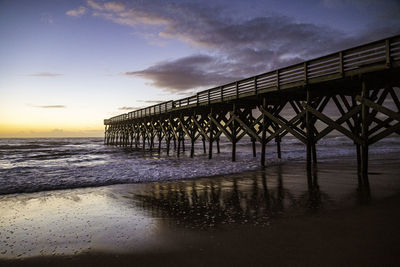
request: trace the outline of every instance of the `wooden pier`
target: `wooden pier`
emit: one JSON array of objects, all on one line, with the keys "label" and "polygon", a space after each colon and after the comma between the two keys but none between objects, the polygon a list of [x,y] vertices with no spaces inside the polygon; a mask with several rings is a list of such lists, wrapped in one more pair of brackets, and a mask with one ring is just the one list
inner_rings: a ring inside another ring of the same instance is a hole
[{"label": "wooden pier", "polygon": [[[358,171],[362,178],[368,175],[368,146],[394,133],[400,134],[400,35],[398,35],[286,67],[203,91],[192,96],[174,101],[169,101],[117,116],[104,120],[105,128],[105,144],[144,149],[156,149],[160,152],[164,143],[169,154],[172,142],[178,155],[185,150],[185,140],[190,141],[190,156],[194,157],[194,143],[202,139],[204,154],[208,143],[208,157],[212,159],[214,142],[216,146],[216,152],[220,153],[219,142],[222,134],[232,143],[232,161],[236,160],[236,143],[245,136],[250,136],[253,149],[253,156],[256,156],[256,143],[261,143],[261,165],[265,166],[266,144],[275,140],[277,147],[277,155],[281,158],[280,141],[287,135],[292,135],[306,145],[307,169],[311,170],[313,164],[317,163],[316,146],[319,140],[334,131],[339,132],[353,141],[357,152]],[[333,117],[327,113],[326,106],[336,109],[340,117]],[[294,115],[290,118],[286,117],[289,110]],[[385,103],[391,103],[389,108]]]}]

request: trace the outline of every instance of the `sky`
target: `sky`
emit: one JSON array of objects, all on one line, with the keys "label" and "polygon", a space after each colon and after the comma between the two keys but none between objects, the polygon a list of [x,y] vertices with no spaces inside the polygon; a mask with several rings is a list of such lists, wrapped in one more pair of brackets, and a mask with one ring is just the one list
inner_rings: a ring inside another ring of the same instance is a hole
[{"label": "sky", "polygon": [[400,0],[315,0],[293,1],[280,0],[250,1],[227,0],[199,1],[163,1],[159,0],[117,1],[87,0],[78,1],[64,0],[0,0],[0,137],[81,137],[102,136],[104,131],[103,119],[168,100],[175,100],[205,89],[347,48],[400,33]]}]

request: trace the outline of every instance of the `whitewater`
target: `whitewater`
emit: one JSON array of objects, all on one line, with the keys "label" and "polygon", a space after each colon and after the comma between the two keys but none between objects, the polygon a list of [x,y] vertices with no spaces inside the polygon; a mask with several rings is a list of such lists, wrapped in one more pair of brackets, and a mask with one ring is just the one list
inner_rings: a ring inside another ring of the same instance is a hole
[{"label": "whitewater", "polygon": [[[140,183],[159,181],[186,179],[236,173],[260,169],[260,147],[257,146],[257,157],[253,158],[250,140],[244,139],[237,146],[236,162],[231,162],[231,145],[225,140],[221,139],[221,154],[214,153],[212,160],[208,160],[208,154],[204,154],[201,142],[195,143],[195,157],[190,159],[190,151],[189,142],[187,142],[186,151],[178,157],[173,149],[168,157],[164,149],[160,154],[155,151],[128,149],[112,146],[104,146],[102,138],[32,138],[30,139],[0,139],[0,194],[6,194],[36,192],[51,190],[101,186],[115,184]],[[348,138],[340,136],[336,137],[332,136],[321,140],[317,145],[318,161],[335,160],[341,160],[345,157],[355,161],[355,146]],[[284,164],[289,161],[305,161],[305,147],[299,140],[289,137],[282,140],[282,159],[277,159],[275,143],[273,142],[267,145],[267,167],[278,164]],[[400,151],[400,138],[396,136],[384,139],[370,147],[370,154],[381,154]]]}]

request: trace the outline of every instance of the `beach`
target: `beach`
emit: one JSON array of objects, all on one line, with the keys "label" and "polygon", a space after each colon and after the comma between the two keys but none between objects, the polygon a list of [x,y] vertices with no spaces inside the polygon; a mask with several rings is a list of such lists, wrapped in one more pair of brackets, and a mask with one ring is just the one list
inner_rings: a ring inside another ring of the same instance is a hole
[{"label": "beach", "polygon": [[19,266],[53,265],[62,266],[108,266],[117,264],[124,266],[219,266],[224,265],[245,266],[395,266],[399,261],[400,217],[398,211],[400,200],[400,173],[398,152],[370,156],[369,188],[359,183],[354,160],[350,157],[323,161],[318,164],[311,176],[307,175],[304,161],[287,161],[265,168],[233,174],[146,183],[124,184],[19,194],[1,195],[0,200],[2,215],[0,221],[0,239],[3,245],[0,251],[0,266]]}]

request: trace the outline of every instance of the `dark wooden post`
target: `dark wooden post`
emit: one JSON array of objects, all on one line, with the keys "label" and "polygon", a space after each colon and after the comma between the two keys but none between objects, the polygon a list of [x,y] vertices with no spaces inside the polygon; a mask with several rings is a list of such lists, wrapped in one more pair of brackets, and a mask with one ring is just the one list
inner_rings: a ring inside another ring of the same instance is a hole
[{"label": "dark wooden post", "polygon": [[125,147],[126,147],[127,133],[126,126],[123,126],[123,141],[122,146]]},{"label": "dark wooden post", "polygon": [[104,144],[103,142],[104,146],[106,144],[107,134],[107,125],[105,125],[104,139]]},{"label": "dark wooden post", "polygon": [[[368,177],[368,124],[369,108],[366,106],[364,100],[361,104],[361,118],[362,122],[361,129],[361,135],[363,142],[361,146],[361,174],[363,179],[366,180]],[[361,94],[362,100],[367,98],[369,97],[369,93],[368,88],[367,88],[365,79],[363,79],[362,82],[362,90]]]},{"label": "dark wooden post", "polygon": [[104,145],[108,145],[108,138],[107,125],[104,127],[106,127],[104,141]]},{"label": "dark wooden post", "polygon": [[[359,176],[361,173],[361,147],[359,143],[354,142],[356,146],[357,167],[357,172]],[[360,134],[360,127],[361,129],[360,121],[361,123],[359,113],[358,113],[353,116],[354,126],[354,134],[355,136],[359,136]],[[355,107],[357,104],[355,97],[355,95],[353,95],[352,98],[352,107]]]},{"label": "dark wooden post", "polygon": [[126,133],[125,126],[122,126],[121,135],[121,147],[125,147],[125,141]]},{"label": "dark wooden post", "polygon": [[119,131],[119,141],[118,145],[121,147],[122,147],[123,139],[123,133],[121,128]]},{"label": "dark wooden post", "polygon": [[158,134],[158,142],[159,140],[158,149],[158,153],[161,154],[161,149],[162,137],[163,139],[162,134],[162,124],[161,120],[158,120],[159,125]]},{"label": "dark wooden post", "polygon": [[142,134],[143,146],[143,150],[145,150],[146,139],[145,132],[143,129]]},{"label": "dark wooden post", "polygon": [[256,157],[256,142],[255,144],[256,139],[255,138],[251,138],[252,145],[253,157]]},{"label": "dark wooden post", "polygon": [[131,138],[130,145],[131,150],[133,148],[134,134],[134,126],[133,125],[131,126],[130,135]]},{"label": "dark wooden post", "polygon": [[275,140],[277,147],[277,156],[280,160],[281,158],[281,143],[280,145],[281,141],[281,137],[279,136],[278,135],[275,139]]},{"label": "dark wooden post", "polygon": [[312,132],[312,145],[311,143],[312,149],[312,157],[314,166],[318,165],[317,164],[317,158],[316,147],[316,143],[314,137],[314,132]]},{"label": "dark wooden post", "polygon": [[114,139],[115,129],[113,128],[111,133],[110,136],[110,140],[109,144],[112,145],[113,145],[114,141]]},{"label": "dark wooden post", "polygon": [[185,133],[183,129],[184,125],[183,125],[185,122],[184,118],[182,115],[180,116],[181,120],[180,120],[182,124],[181,127],[181,136],[182,148],[182,152],[186,151],[185,150]]},{"label": "dark wooden post", "polygon": [[194,156],[194,152],[195,136],[196,130],[195,126],[196,127],[194,119],[195,121],[197,118],[195,111],[192,117],[191,132],[191,148],[190,157],[193,158]]},{"label": "dark wooden post", "polygon": [[180,154],[181,141],[182,135],[181,137],[181,132],[179,129],[178,134],[178,142],[177,155],[179,158]]},{"label": "dark wooden post", "polygon": [[220,138],[218,138],[220,137],[216,138],[217,149],[217,153],[220,153],[220,142],[219,144]]},{"label": "dark wooden post", "polygon": [[152,129],[150,139],[150,151],[152,151],[154,147],[154,133]]},{"label": "dark wooden post", "polygon": [[[213,124],[210,118],[209,131],[209,154],[208,158],[210,159],[212,158],[212,154],[213,138]],[[211,118],[213,115],[212,109],[211,107],[209,117]]]},{"label": "dark wooden post", "polygon": [[[173,135],[174,149],[175,151],[177,147],[176,143],[177,139],[176,141],[176,137],[177,136]],[[174,127],[173,125],[172,127]]]},{"label": "dark wooden post", "polygon": [[135,128],[137,129],[136,133],[135,144],[135,148],[138,149],[138,147],[140,140],[140,130],[138,126]]},{"label": "dark wooden post", "polygon": [[124,147],[125,145],[125,126],[122,126],[121,135],[121,147]]},{"label": "dark wooden post", "polygon": [[[236,161],[236,140],[237,136],[236,129],[237,126],[236,125],[235,120],[232,120],[231,126],[232,134],[232,160],[233,162]],[[237,105],[233,104],[232,113],[233,116],[236,112],[236,106]]]},{"label": "dark wooden post", "polygon": [[166,143],[167,147],[167,155],[169,155],[170,147],[171,135],[170,131],[167,131],[166,141],[167,145]]},{"label": "dark wooden post", "polygon": [[[266,143],[266,134],[267,126],[266,117],[263,113],[262,133],[261,151],[261,165],[264,166],[265,166],[265,161]],[[263,97],[263,99],[262,106],[265,111],[267,108],[266,97]]]},{"label": "dark wooden post", "polygon": [[[307,141],[306,148],[307,172],[311,172],[311,168],[312,152],[312,146],[311,127],[311,115],[307,107],[306,114],[306,129]],[[306,94],[306,103],[307,105],[311,105],[310,92],[308,88],[307,87]]]}]

